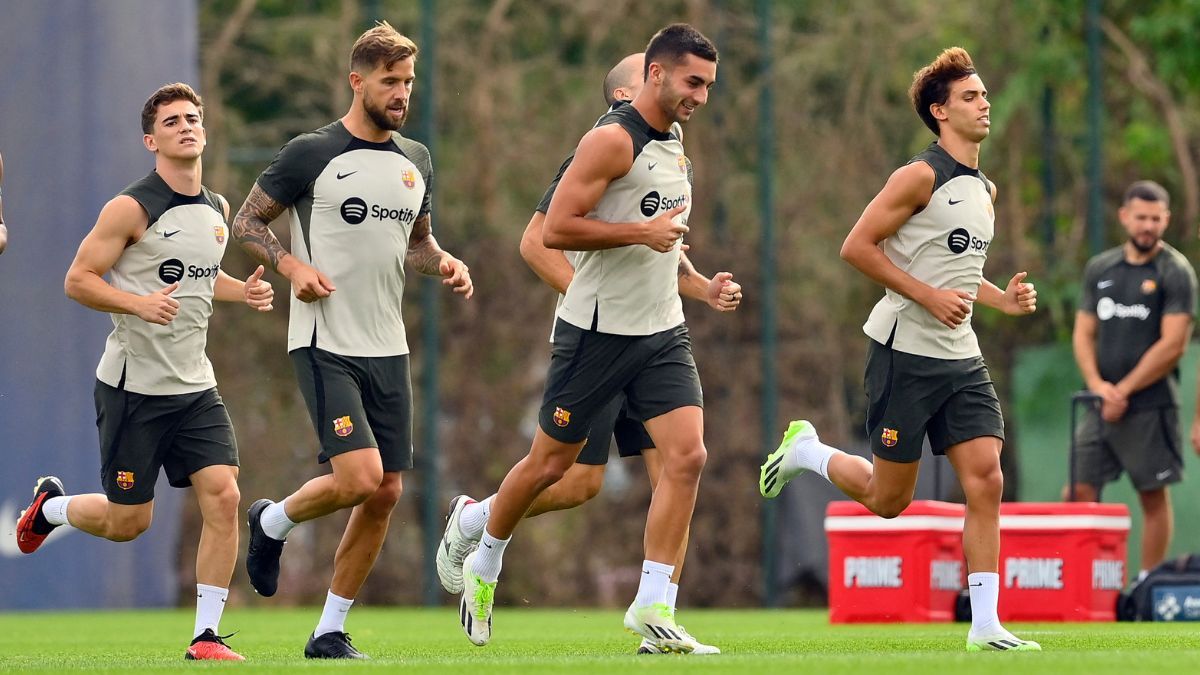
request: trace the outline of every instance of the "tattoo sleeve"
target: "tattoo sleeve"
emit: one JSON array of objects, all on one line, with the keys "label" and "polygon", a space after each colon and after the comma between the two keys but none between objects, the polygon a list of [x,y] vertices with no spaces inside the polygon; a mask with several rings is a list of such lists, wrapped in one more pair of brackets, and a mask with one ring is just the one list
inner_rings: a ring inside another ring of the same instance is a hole
[{"label": "tattoo sleeve", "polygon": [[434,276],[440,276],[440,263],[445,253],[440,247],[432,234],[430,214],[426,214],[415,221],[410,235],[409,246],[406,258],[409,264],[417,271],[423,274]]},{"label": "tattoo sleeve", "polygon": [[287,253],[269,227],[270,223],[283,213],[286,207],[270,197],[256,183],[235,217],[232,227],[234,237],[252,258],[276,271],[280,259]]}]

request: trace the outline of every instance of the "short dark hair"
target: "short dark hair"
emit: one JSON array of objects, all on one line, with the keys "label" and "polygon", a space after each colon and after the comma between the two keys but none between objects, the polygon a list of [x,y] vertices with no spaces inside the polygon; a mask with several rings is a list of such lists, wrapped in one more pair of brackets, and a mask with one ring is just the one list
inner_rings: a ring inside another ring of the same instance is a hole
[{"label": "short dark hair", "polygon": [[952,47],[945,50],[932,62],[916,72],[909,90],[909,96],[919,117],[932,132],[940,136],[939,122],[930,111],[930,106],[936,104],[945,104],[948,100],[951,83],[976,73],[971,56],[961,47]]},{"label": "short dark hair", "polygon": [[652,37],[645,51],[645,64],[643,68],[643,79],[648,78],[650,63],[668,61],[675,65],[690,54],[715,63],[719,60],[718,52],[714,44],[700,32],[688,24],[676,23],[662,29]]},{"label": "short dark hair", "polygon": [[1122,202],[1122,206],[1128,205],[1131,200],[1137,199],[1149,202],[1162,202],[1165,207],[1169,209],[1170,205],[1170,201],[1169,194],[1165,188],[1157,182],[1149,180],[1141,180],[1133,183],[1127,188],[1124,194]]},{"label": "short dark hair", "polygon": [[179,100],[186,100],[191,102],[197,107],[201,120],[203,120],[203,105],[201,97],[187,84],[179,82],[165,85],[156,90],[144,104],[141,114],[141,126],[144,134],[152,134],[158,107]]},{"label": "short dark hair", "polygon": [[356,72],[371,71],[380,66],[388,69],[395,63],[410,57],[415,60],[419,49],[411,39],[401,34],[386,21],[378,21],[374,27],[366,31],[357,39],[352,48],[350,62],[351,70]]}]

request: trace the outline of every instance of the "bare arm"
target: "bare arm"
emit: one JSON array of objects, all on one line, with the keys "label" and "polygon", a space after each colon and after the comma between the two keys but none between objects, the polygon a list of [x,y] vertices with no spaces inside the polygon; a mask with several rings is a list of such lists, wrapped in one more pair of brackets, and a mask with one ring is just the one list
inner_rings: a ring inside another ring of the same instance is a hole
[{"label": "bare arm", "polygon": [[431,224],[431,217],[428,213],[417,218],[412,228],[406,260],[414,269],[423,274],[444,277],[443,283],[452,287],[455,292],[469,298],[473,295],[473,284],[469,274],[469,268],[462,262],[441,248],[432,233]]},{"label": "bare arm", "polygon": [[733,281],[731,272],[719,272],[710,279],[697,271],[685,253],[681,252],[679,267],[679,295],[702,301],[718,311],[734,311],[739,306],[742,298],[742,288],[739,283]]},{"label": "bare arm", "polygon": [[258,262],[286,276],[285,270],[280,269],[281,260],[290,255],[282,246],[270,228],[270,224],[285,211],[287,207],[273,199],[256,183],[236,215],[232,226],[233,236],[248,254]]},{"label": "bare arm", "polygon": [[290,281],[295,295],[301,301],[311,303],[328,296],[337,289],[335,285],[321,272],[299,260],[284,249],[268,226],[288,208],[272,198],[256,183],[235,217],[233,224],[233,235],[246,252],[254,259],[263,265],[275,270]]},{"label": "bare arm", "polygon": [[574,270],[562,251],[548,248],[543,245],[543,227],[546,214],[535,212],[528,224],[520,243],[521,256],[538,277],[559,293],[564,294],[573,277]]},{"label": "bare arm", "polygon": [[1010,315],[1024,315],[1036,311],[1036,300],[1037,294],[1033,284],[1022,281],[1027,277],[1027,272],[1019,272],[1011,278],[1007,286],[1004,290],[984,278],[977,292],[977,300],[981,303]]},{"label": "bare arm", "polygon": [[686,204],[670,210],[649,221],[637,223],[603,223],[586,217],[598,203],[609,183],[627,173],[633,164],[632,142],[627,132],[618,125],[610,124],[590,130],[580,141],[573,160],[561,179],[547,213],[543,229],[543,243],[546,248],[581,251],[594,250],[641,244],[660,252],[672,250],[682,235],[687,232],[687,226],[673,220],[686,209]]},{"label": "bare arm", "polygon": [[1120,391],[1114,384],[1103,379],[1099,371],[1095,343],[1098,321],[1096,315],[1082,311],[1078,311],[1072,336],[1073,350],[1076,362],[1088,390],[1100,396],[1102,400],[1101,407],[1102,418],[1109,422],[1118,421],[1126,412],[1128,405],[1128,396]]},{"label": "bare arm", "polygon": [[925,207],[932,192],[934,181],[934,170],[923,162],[915,162],[896,170],[879,193],[868,205],[848,235],[841,249],[841,257],[869,278],[920,304],[940,322],[953,329],[964,321],[970,312],[970,304],[975,298],[965,291],[954,289],[936,289],[908,274],[892,263],[879,247],[879,243],[896,232],[913,215]]},{"label": "bare arm", "polygon": [[179,302],[169,296],[178,286],[178,281],[158,291],[142,296],[117,289],[103,279],[128,245],[142,236],[148,225],[148,215],[138,202],[131,197],[123,195],[110,200],[102,210],[94,227],[84,239],[67,273],[63,289],[70,298],[90,308],[105,312],[135,315],[148,322],[166,326],[178,312]]}]

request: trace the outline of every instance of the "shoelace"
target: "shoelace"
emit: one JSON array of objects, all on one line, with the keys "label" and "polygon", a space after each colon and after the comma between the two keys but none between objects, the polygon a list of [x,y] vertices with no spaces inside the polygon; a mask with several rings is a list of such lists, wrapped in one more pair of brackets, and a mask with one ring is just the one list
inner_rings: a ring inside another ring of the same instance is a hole
[{"label": "shoelace", "polygon": [[221,636],[210,630],[208,630],[196,639],[199,641],[204,642],[215,642],[223,646],[227,647],[229,646],[223,641],[236,635],[238,631],[234,631],[227,635]]},{"label": "shoelace", "polygon": [[475,617],[480,621],[488,621],[488,611],[493,603],[494,599],[495,584],[488,584],[478,580],[478,586],[475,594],[476,610]]}]

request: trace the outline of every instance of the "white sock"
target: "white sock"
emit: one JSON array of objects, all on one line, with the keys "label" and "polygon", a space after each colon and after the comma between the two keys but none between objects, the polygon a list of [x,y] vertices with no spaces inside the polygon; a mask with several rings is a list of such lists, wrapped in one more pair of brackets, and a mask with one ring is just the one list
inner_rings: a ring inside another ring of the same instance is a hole
[{"label": "white sock", "polygon": [[644,560],[641,579],[634,604],[638,607],[644,607],[665,602],[667,598],[668,586],[674,571],[674,566],[648,560]]},{"label": "white sock", "polygon": [[42,504],[42,514],[49,523],[53,525],[69,525],[67,514],[68,505],[73,496],[61,496],[48,499]]},{"label": "white sock", "polygon": [[793,443],[792,450],[784,455],[781,467],[781,473],[791,477],[803,471],[814,471],[829,481],[827,470],[829,461],[833,455],[842,451],[822,443],[818,438],[811,436],[798,437]]},{"label": "white sock", "polygon": [[214,633],[218,632],[219,623],[228,597],[228,589],[204,584],[197,584],[197,599],[193,639],[197,637],[207,629],[212,629]]},{"label": "white sock", "polygon": [[497,581],[502,567],[503,553],[511,538],[503,540],[497,539],[484,530],[480,538],[480,544],[476,551],[471,570],[485,582],[492,583]]},{"label": "white sock", "polygon": [[674,583],[668,583],[666,593],[666,603],[673,612],[676,608],[677,599],[679,588],[678,584]]},{"label": "white sock", "polygon": [[327,597],[320,620],[314,632],[314,637],[318,637],[324,634],[332,632],[344,632],[345,619],[349,610],[354,603],[354,599],[348,599],[335,595],[331,590],[327,593]]},{"label": "white sock", "polygon": [[968,586],[972,616],[971,634],[989,634],[1001,629],[997,614],[997,608],[999,589],[999,574],[994,572],[977,572],[968,574]]},{"label": "white sock", "polygon": [[489,516],[492,503],[496,495],[493,494],[484,500],[468,504],[464,507],[460,515],[459,526],[460,531],[470,539],[477,539],[481,538]]},{"label": "white sock", "polygon": [[288,518],[285,509],[286,499],[270,505],[263,511],[259,522],[267,536],[280,541],[285,540],[291,531],[297,524]]}]

